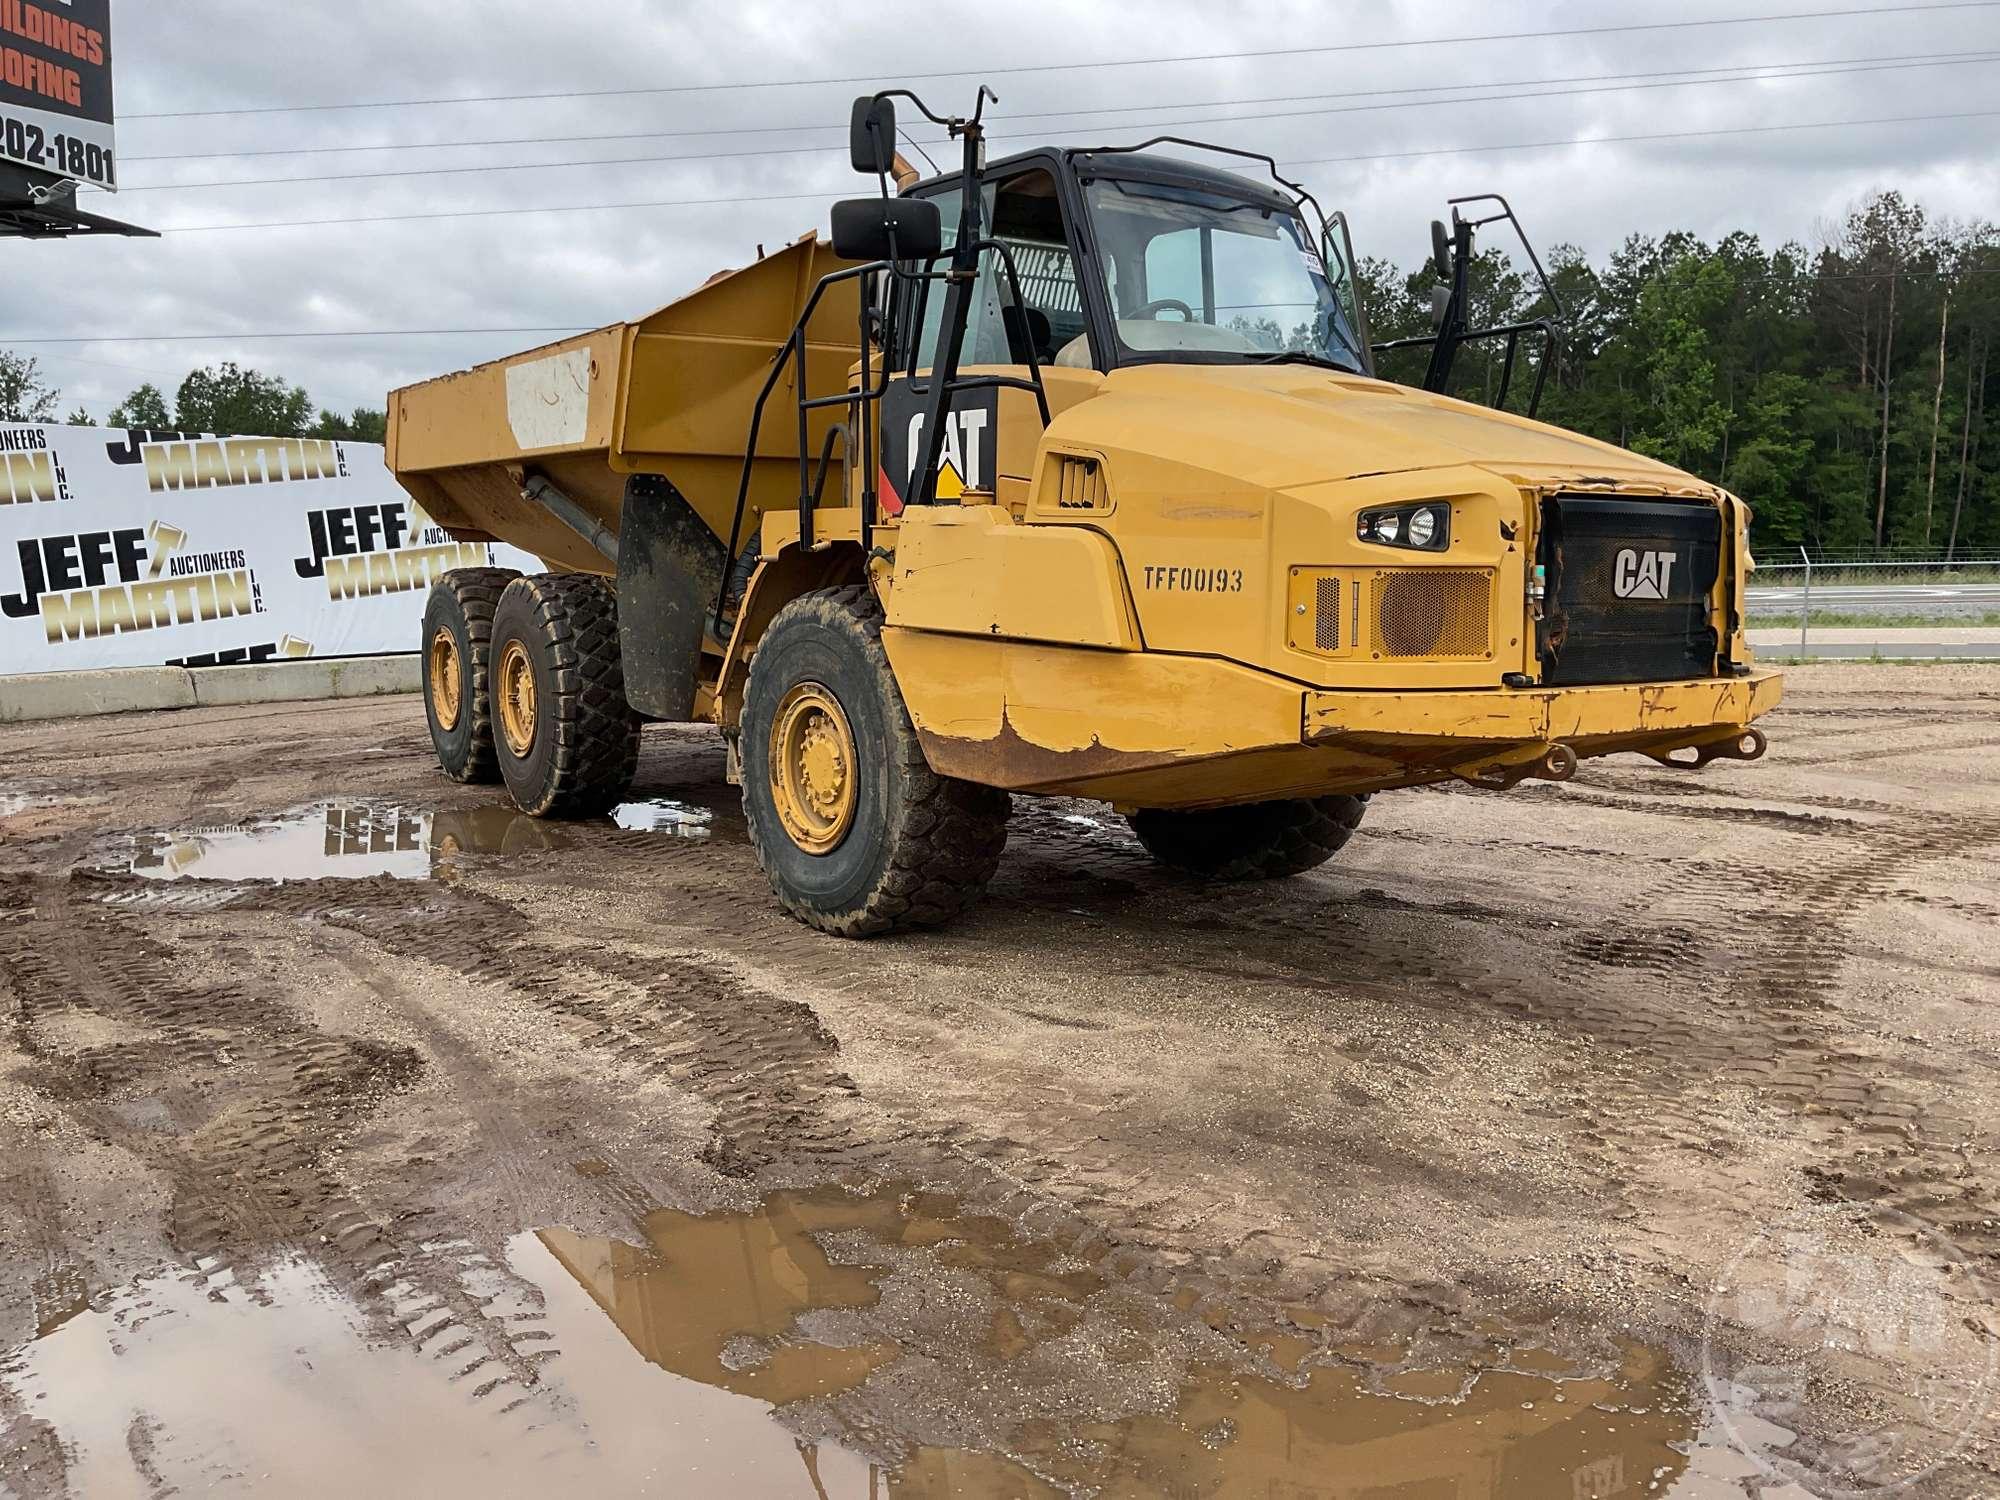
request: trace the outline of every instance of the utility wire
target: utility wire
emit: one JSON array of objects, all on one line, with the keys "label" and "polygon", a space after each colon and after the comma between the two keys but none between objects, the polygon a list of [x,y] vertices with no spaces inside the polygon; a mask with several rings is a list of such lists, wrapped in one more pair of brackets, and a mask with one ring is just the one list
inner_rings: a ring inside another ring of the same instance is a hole
[{"label": "utility wire", "polygon": [[[407,329],[329,330],[209,334],[25,337],[0,334],[0,346],[17,347],[117,343],[254,342],[308,340],[466,336],[571,335],[593,331],[604,323],[551,326],[522,326],[473,329]],[[1903,268],[1898,270],[1842,273],[1803,272],[1789,278],[1781,273],[1739,278],[1740,286],[1778,281],[1830,281],[1935,278],[1959,279],[2000,274],[2000,267],[1976,267],[1953,270],[1945,268]],[[49,355],[50,360],[103,364],[99,361],[78,360],[73,356]],[[145,373],[167,373],[135,366],[103,365]],[[1315,304],[1243,304],[1239,306],[1310,306]]]},{"label": "utility wire", "polygon": [[1556,148],[1569,146],[1695,139],[1763,134],[1805,130],[1948,121],[2000,117],[2000,109],[1941,114],[1886,117],[1865,120],[1766,125],[1656,134],[1651,133],[1564,139],[1548,141],[1465,146],[1297,160],[1284,163],[1289,168],[1475,153]]},{"label": "utility wire", "polygon": [[[161,231],[166,235],[372,224],[563,213],[574,214],[641,209],[699,207],[765,202],[824,200],[837,195],[837,188],[824,187],[799,192],[557,205],[509,205],[504,207],[294,220],[174,226]],[[1289,167],[1356,163],[1452,155],[1658,141],[1717,138],[1730,136],[1965,120],[2000,116],[1998,109],[1993,110],[1717,129],[1687,132],[1665,132],[1439,148],[1330,157],[1285,164]]]},{"label": "utility wire", "polygon": [[[997,118],[1004,123],[1128,114],[1145,110],[1230,108],[1248,105],[1316,103],[1335,97],[1349,100],[1427,94],[1462,93],[1469,90],[1537,89],[1576,84],[1592,84],[1675,78],[1698,79],[1706,75],[1743,74],[1753,79],[1814,75],[1783,70],[1837,68],[1855,64],[1896,65],[1946,63],[1992,56],[1984,51],[1816,59],[1522,80],[1491,80],[1480,83],[1424,85],[1344,91],[1337,96],[1323,94],[1266,96],[1004,114]],[[846,125],[836,122],[774,126],[737,126],[560,136],[537,136],[425,142],[405,142],[146,155],[120,154],[122,164],[414,151],[533,145],[599,144],[623,141],[842,131]],[[1404,100],[1414,106],[1425,101]]]},{"label": "utility wire", "polygon": [[[371,172],[297,175],[128,186],[121,189],[125,193],[469,175],[514,171],[561,170],[607,165],[660,164],[752,157],[819,154],[840,149],[836,144],[755,148],[711,152],[571,159],[557,161],[406,168]],[[1118,124],[1115,129],[1133,130],[1374,112],[1412,107],[1406,102],[1338,106],[1221,116],[1155,118]],[[1550,98],[1763,81],[1755,75],[1731,78],[1702,78],[1553,90],[1533,95],[1493,94],[1427,101],[1431,106],[1508,102],[1523,98]],[[2000,60],[2000,53],[1986,53],[1942,63],[1865,62],[1782,75],[1786,78],[1805,78],[1944,66],[1989,65]],[[1030,140],[1035,133],[1016,132],[988,135],[989,142]]]},{"label": "utility wire", "polygon": [[[1928,0],[1924,3],[1555,29],[1287,47],[1229,53],[1201,53],[1047,64],[1023,64],[923,72],[898,72],[897,80],[907,82],[949,78],[992,77],[1232,60],[1245,60],[1653,32],[1903,14],[1992,9],[2000,0]],[[881,74],[728,81],[720,83],[294,105],[245,106],[219,109],[127,113],[123,119],[170,119],[342,111],[466,104],[700,93],[756,88],[786,88],[877,83]]]},{"label": "utility wire", "polygon": [[110,343],[224,342],[236,340],[272,341],[276,340],[513,335],[524,334],[571,334],[590,331],[594,325],[568,325],[557,327],[455,328],[368,330],[335,330],[241,333],[180,334],[153,336],[97,337],[45,337],[17,338],[0,336],[0,344],[19,345],[68,345]]}]

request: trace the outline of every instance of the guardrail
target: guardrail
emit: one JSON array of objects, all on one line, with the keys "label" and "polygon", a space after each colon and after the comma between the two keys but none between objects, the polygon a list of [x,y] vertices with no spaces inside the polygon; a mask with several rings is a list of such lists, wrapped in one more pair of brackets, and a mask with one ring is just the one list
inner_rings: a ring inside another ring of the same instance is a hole
[{"label": "guardrail", "polygon": [[1823,587],[1860,582],[1885,587],[1934,587],[1946,584],[2000,584],[2000,556],[1983,554],[1946,559],[1931,557],[1866,558],[1814,557],[1801,546],[1798,561],[1759,563],[1747,595],[1754,607],[1758,584],[1780,583],[1786,588],[1799,587],[1799,646],[1802,657],[1807,645],[1815,581]]}]

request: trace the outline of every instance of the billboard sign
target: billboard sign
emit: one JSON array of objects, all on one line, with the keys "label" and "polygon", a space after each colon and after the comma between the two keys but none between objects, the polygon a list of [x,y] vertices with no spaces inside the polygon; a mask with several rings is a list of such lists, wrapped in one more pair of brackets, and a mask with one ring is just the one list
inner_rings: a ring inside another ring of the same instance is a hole
[{"label": "billboard sign", "polygon": [[431,584],[449,569],[498,565],[538,573],[538,560],[498,543],[458,543],[421,510],[390,476],[378,445],[303,438],[215,438],[199,434],[0,423],[0,696],[6,674],[133,666],[210,666],[288,658],[412,652],[420,648],[421,618]]},{"label": "billboard sign", "polygon": [[109,190],[116,191],[110,0],[0,0],[0,158]]}]

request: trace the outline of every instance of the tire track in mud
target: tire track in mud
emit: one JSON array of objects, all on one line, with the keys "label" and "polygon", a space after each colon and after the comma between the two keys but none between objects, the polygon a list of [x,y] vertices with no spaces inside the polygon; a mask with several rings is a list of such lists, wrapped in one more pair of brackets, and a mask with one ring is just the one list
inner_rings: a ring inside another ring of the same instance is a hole
[{"label": "tire track in mud", "polygon": [[[1088,1173],[1049,1173],[1054,1163],[1027,1155],[1021,1143],[959,1127],[926,1130],[861,1095],[838,1065],[839,1045],[811,1007],[718,968],[714,955],[606,947],[596,940],[554,944],[536,936],[518,911],[497,897],[456,886],[435,893],[416,911],[398,891],[318,890],[305,883],[247,893],[247,906],[344,927],[392,957],[441,966],[472,982],[507,988],[561,1021],[583,1048],[692,1092],[712,1110],[706,1166],[755,1190],[836,1180],[912,1181],[951,1195],[967,1214],[1003,1218],[1111,1281],[1163,1304],[1176,1296],[1215,1331],[1237,1339],[1247,1366],[1283,1375],[1247,1334],[1283,1323],[1310,1341],[1422,1342],[1425,1360],[1443,1346],[1469,1353],[1486,1337],[1468,1327],[1451,1337],[1439,1331],[1459,1300],[1455,1289],[1416,1287],[1317,1271],[1309,1283],[1279,1288],[1267,1274],[1268,1244],[1253,1267],[1229,1264],[1234,1246],[1213,1254],[1166,1246],[1113,1211],[1111,1196]],[[865,984],[864,951],[805,934],[803,944],[829,973]],[[595,1163],[609,1180],[604,1194],[642,1217],[652,1198],[612,1165]],[[1288,1308],[1310,1301],[1323,1309],[1309,1324],[1292,1323]],[[717,896],[741,917],[740,895]],[[779,916],[777,932],[803,931]]]},{"label": "tire track in mud", "polygon": [[[422,1060],[406,1047],[314,1032],[253,975],[231,963],[228,984],[190,983],[184,954],[157,941],[112,900],[127,892],[123,881],[87,879],[13,883],[16,917],[0,929],[0,960],[19,1003],[18,1038],[34,1087],[93,1136],[130,1153],[158,1172],[171,1187],[165,1237],[205,1283],[218,1291],[235,1283],[255,1301],[260,1267],[294,1249],[312,1256],[364,1315],[438,1361],[446,1380],[506,1415],[527,1404],[548,1358],[539,1291],[514,1277],[489,1249],[417,1215],[399,1218],[373,1211],[337,1177],[328,1150],[382,1098],[415,1080]],[[36,1022],[72,1010],[147,1032],[145,1039],[63,1052],[42,1044]],[[198,1114],[170,1108],[167,1129],[152,1115],[135,1125],[132,1107],[185,1089],[193,1079],[216,1101]],[[29,1201],[54,1205],[60,1196],[46,1183],[28,1186]],[[114,1289],[92,1288],[91,1304],[120,1295]],[[66,1285],[73,1309],[81,1285]]]},{"label": "tire track in mud", "polygon": [[[1828,1164],[1808,1169],[1812,1191],[1889,1209],[1943,1233],[1964,1252],[1990,1263],[2000,1260],[1994,1143],[1976,1144],[1969,1120],[1926,1112],[1919,1097],[1884,1076],[1879,1064],[1830,1024],[1842,970],[1853,948],[1845,928],[1855,914],[1895,896],[1910,873],[1927,864],[1968,856],[2000,842],[2000,818],[1960,818],[1936,827],[1912,827],[1913,810],[1891,808],[1901,823],[1845,823],[1833,848],[1820,841],[1790,864],[1723,859],[1670,865],[1644,905],[1653,920],[1630,936],[1572,941],[1570,953],[1601,968],[1639,968],[1659,982],[1663,999],[1637,1006],[1626,996],[1614,1007],[1585,998],[1576,1016],[1622,1045],[1642,1049],[1668,1073],[1690,1083],[1711,1078],[1787,1108],[1819,1141]],[[1662,1139],[1695,1152],[1729,1127],[1685,1089],[1671,1093],[1649,1086],[1607,1100],[1612,1116],[1598,1125],[1603,1143],[1632,1153]],[[1685,985],[1726,975],[1727,988],[1691,1007]],[[1710,933],[1713,957],[1692,961],[1682,938]],[[1552,1014],[1554,999],[1527,1006],[1528,1014]],[[1688,1013],[1705,1008],[1712,1025],[1689,1024]]]}]

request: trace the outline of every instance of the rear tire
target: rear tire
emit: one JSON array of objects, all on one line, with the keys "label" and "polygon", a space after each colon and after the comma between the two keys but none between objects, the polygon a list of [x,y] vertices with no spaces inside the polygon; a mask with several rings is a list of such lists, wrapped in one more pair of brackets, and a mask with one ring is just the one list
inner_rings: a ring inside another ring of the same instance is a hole
[{"label": "rear tire", "polygon": [[585,817],[605,813],[625,797],[635,774],[642,721],[624,699],[615,598],[608,581],[585,574],[545,574],[517,578],[504,589],[493,617],[490,677],[494,746],[502,778],[520,809],[537,817]]},{"label": "rear tire", "polygon": [[1224,808],[1192,810],[1141,809],[1127,816],[1129,824],[1148,852],[1159,862],[1195,878],[1228,881],[1275,879],[1297,875],[1324,863],[1349,842],[1365,811],[1368,796],[1337,795],[1310,799],[1281,800]]},{"label": "rear tire", "polygon": [[432,587],[423,618],[421,657],[427,718],[440,767],[452,779],[470,784],[498,780],[489,698],[489,661],[494,611],[505,586],[520,575],[514,569],[474,568],[449,571]]},{"label": "rear tire", "polygon": [[1011,801],[1004,791],[936,775],[928,766],[881,642],[882,611],[865,585],[806,593],[783,608],[758,643],[746,684],[740,739],[742,793],[752,846],[778,900],[797,919],[835,936],[858,937],[945,923],[975,901],[994,873],[1005,845]]}]

